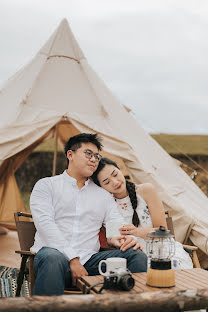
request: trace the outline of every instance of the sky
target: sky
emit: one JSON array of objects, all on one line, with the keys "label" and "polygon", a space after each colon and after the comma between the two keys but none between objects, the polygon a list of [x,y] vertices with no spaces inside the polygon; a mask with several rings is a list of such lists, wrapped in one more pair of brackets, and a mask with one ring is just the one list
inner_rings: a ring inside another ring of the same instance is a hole
[{"label": "sky", "polygon": [[0,56],[0,86],[16,72],[33,58],[65,17],[68,21],[73,33],[89,63],[96,72],[121,103],[131,108],[133,116],[144,129],[151,133],[204,134],[208,135],[208,4],[208,0],[99,0],[0,0],[0,32],[1,48]]}]

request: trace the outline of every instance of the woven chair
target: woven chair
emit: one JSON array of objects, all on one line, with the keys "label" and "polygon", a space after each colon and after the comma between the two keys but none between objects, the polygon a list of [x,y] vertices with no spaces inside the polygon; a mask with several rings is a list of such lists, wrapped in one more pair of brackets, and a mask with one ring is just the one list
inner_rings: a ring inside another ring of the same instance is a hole
[{"label": "woven chair", "polygon": [[[34,279],[33,262],[35,254],[29,250],[32,246],[34,242],[34,238],[36,230],[34,223],[32,220],[32,215],[27,213],[17,212],[14,215],[17,231],[21,250],[15,252],[21,255],[22,259],[21,262],[20,271],[17,280],[17,285],[16,296],[20,296],[20,293],[25,274],[26,274],[26,264],[28,260],[29,268],[29,273],[30,291],[30,295],[32,295],[32,293],[34,285]],[[22,217],[26,217],[23,219],[22,221]],[[28,219],[26,222],[26,218]]]},{"label": "woven chair", "polygon": [[[29,274],[30,292],[30,296],[32,296],[34,286],[35,278],[33,267],[34,257],[36,253],[30,251],[30,246],[31,248],[34,243],[34,239],[36,231],[36,229],[33,221],[32,220],[32,215],[28,213],[16,212],[14,214],[17,231],[21,250],[15,252],[21,255],[22,258],[20,267],[20,271],[18,275],[17,281],[17,285],[16,296],[20,296],[20,293],[24,278],[27,272],[27,268],[26,265],[28,262]],[[64,291],[64,294],[81,294],[81,292],[77,287],[73,287]]]}]

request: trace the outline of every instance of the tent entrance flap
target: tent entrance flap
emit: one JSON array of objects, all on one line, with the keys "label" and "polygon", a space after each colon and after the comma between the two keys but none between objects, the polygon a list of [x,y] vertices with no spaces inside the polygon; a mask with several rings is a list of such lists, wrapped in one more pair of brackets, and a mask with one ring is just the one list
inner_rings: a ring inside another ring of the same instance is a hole
[{"label": "tent entrance flap", "polygon": [[35,148],[46,139],[51,134],[51,130],[44,135],[32,144],[20,152],[16,154],[5,160],[2,164],[0,168],[0,223],[9,224],[14,224],[14,212],[19,211],[26,212],[26,210],[14,175],[16,171]]}]

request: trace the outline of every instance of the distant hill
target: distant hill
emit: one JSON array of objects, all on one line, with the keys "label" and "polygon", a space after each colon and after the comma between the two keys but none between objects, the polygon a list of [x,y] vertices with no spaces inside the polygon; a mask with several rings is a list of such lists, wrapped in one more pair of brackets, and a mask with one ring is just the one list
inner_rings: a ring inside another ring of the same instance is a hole
[{"label": "distant hill", "polygon": [[[180,166],[193,180],[208,197],[208,136],[202,135],[180,135],[166,134],[160,133],[162,134],[152,134],[152,137],[172,156],[180,161]],[[25,161],[20,168],[16,171],[15,175],[19,187],[23,196],[23,200],[28,208],[28,200],[32,189],[36,181],[45,176],[51,176],[52,171],[54,144],[54,139],[51,139],[46,142],[41,144],[35,149],[35,153],[32,153]],[[66,160],[61,146],[58,146],[57,164],[56,169],[56,174],[62,173],[66,166]],[[187,157],[183,154],[190,155]],[[196,171],[198,175],[195,175]]]},{"label": "distant hill", "polygon": [[208,135],[182,135],[166,134],[160,133],[162,134],[152,134],[151,136],[166,150],[169,154],[178,155],[182,154],[182,153],[190,155],[204,155],[204,156],[208,155]]},{"label": "distant hill", "polygon": [[[201,155],[208,156],[208,135],[184,135],[166,134],[160,133],[162,134],[153,134],[151,135],[169,154],[176,155],[184,154],[193,155]],[[53,139],[51,139],[44,143],[43,143],[34,150],[36,151],[40,151],[49,152],[54,150],[54,143]],[[62,151],[61,147],[59,145],[58,151]]]}]

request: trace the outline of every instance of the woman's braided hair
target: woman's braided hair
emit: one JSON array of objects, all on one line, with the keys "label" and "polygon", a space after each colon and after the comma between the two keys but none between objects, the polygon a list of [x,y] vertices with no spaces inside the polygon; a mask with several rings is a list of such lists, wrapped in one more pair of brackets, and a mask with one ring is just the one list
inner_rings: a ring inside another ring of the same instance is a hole
[{"label": "woman's braided hair", "polygon": [[[138,201],[136,193],[136,189],[135,184],[131,182],[126,180],[126,185],[127,191],[129,195],[130,199],[133,209],[134,212],[133,213],[132,222],[134,226],[139,227],[137,226],[141,223],[140,222],[136,209],[138,204]],[[100,186],[100,184],[98,180],[98,175],[101,170],[107,165],[112,165],[119,169],[117,163],[107,158],[102,158],[99,163],[97,170],[95,171],[91,177],[95,184],[98,184],[96,185]]]},{"label": "woman's braided hair", "polygon": [[139,227],[138,226],[140,222],[136,209],[138,205],[138,200],[137,198],[135,184],[131,182],[126,180],[126,186],[129,196],[133,209],[134,212],[133,213],[132,222],[135,227]]}]

